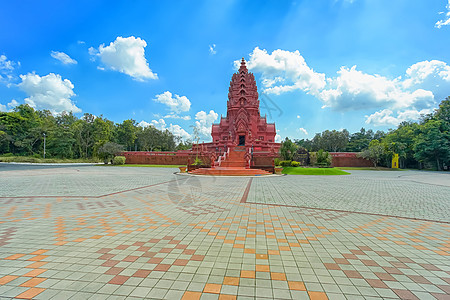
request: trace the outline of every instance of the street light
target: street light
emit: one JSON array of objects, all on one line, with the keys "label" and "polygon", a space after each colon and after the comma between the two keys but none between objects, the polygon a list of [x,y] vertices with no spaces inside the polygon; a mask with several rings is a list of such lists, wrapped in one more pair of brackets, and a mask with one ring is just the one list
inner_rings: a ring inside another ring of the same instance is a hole
[{"label": "street light", "polygon": [[47,134],[43,133],[44,141],[44,148],[43,157],[45,160],[46,150],[46,135]]}]

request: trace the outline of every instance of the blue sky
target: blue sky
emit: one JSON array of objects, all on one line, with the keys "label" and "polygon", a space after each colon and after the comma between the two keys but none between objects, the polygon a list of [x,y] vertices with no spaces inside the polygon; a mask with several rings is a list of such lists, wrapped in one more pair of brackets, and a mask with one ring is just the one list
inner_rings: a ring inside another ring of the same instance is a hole
[{"label": "blue sky", "polygon": [[78,117],[87,112],[118,122],[131,118],[145,126],[152,124],[159,128],[166,128],[186,139],[192,134],[195,125],[203,135],[202,140],[208,141],[211,124],[225,114],[229,82],[235,69],[235,61],[244,57],[257,80],[262,102],[261,113],[267,115],[269,120],[276,123],[279,138],[312,138],[315,133],[328,129],[357,131],[362,127],[385,131],[405,120],[417,120],[421,114],[431,112],[450,92],[450,0],[417,1],[395,0],[311,0],[305,1],[110,1],[9,1],[3,4],[0,14],[0,110],[7,111],[18,104],[27,103],[39,109],[48,109],[55,113],[71,109]]}]

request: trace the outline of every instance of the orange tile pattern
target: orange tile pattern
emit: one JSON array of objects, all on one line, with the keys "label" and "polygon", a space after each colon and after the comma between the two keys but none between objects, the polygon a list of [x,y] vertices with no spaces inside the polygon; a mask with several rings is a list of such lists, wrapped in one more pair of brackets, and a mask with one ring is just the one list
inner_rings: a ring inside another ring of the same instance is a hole
[{"label": "orange tile pattern", "polygon": [[[0,231],[0,297],[30,299],[34,297],[49,298],[74,291],[90,296],[114,294],[119,297],[158,298],[166,297],[172,299],[200,299],[203,295],[220,299],[237,299],[244,297],[332,299],[341,297],[418,298],[425,297],[443,299],[449,295],[450,273],[450,224],[339,211],[246,203],[242,197],[251,185],[248,179],[239,178],[221,179],[214,178],[202,179],[186,177],[143,188],[93,197],[37,197],[0,199],[0,224],[5,225]],[[35,232],[27,231],[31,223],[36,226]]]}]

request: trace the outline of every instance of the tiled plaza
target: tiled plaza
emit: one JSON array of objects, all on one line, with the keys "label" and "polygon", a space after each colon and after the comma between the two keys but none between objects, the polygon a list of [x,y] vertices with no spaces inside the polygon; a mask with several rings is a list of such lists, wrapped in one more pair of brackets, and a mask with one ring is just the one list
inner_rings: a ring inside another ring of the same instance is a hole
[{"label": "tiled plaza", "polygon": [[36,166],[0,164],[0,299],[26,298],[45,299],[350,299],[450,299],[450,173],[410,171],[350,171],[352,175],[340,176],[213,177],[176,175],[177,169],[91,166]]}]

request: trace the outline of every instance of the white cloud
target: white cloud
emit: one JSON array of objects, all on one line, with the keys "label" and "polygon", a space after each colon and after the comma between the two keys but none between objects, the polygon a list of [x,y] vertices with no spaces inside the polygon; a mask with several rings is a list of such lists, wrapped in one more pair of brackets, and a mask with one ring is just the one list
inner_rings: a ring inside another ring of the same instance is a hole
[{"label": "white cloud", "polygon": [[306,129],[304,128],[299,128],[298,130],[306,135],[308,135],[308,133]]},{"label": "white cloud", "polygon": [[176,119],[187,120],[191,120],[191,116],[187,115],[185,116],[181,116],[171,113],[172,114],[165,115],[164,118],[171,118]]},{"label": "white cloud", "polygon": [[154,101],[161,103],[162,103],[168,106],[170,110],[177,114],[181,112],[186,112],[190,110],[191,103],[187,97],[186,96],[172,95],[172,93],[168,91],[167,91],[162,94],[156,95]]},{"label": "white cloud", "polygon": [[14,70],[16,65],[20,66],[20,62],[15,62],[7,59],[6,55],[0,55],[0,82],[5,82],[9,88],[10,84],[16,77],[13,73]]},{"label": "white cloud", "polygon": [[404,89],[416,89],[418,88],[434,92],[435,99],[442,99],[446,97],[450,94],[450,66],[444,62],[436,60],[432,60],[430,61],[424,61],[411,65],[406,71],[406,79],[402,82]]},{"label": "white cloud", "polygon": [[7,103],[7,105],[4,105],[0,103],[0,111],[6,112],[7,111],[12,111],[15,107],[19,105],[19,103],[14,99],[12,99],[11,102]]},{"label": "white cloud", "polygon": [[142,81],[146,79],[156,79],[158,78],[157,74],[152,72],[145,57],[145,48],[148,44],[143,39],[132,36],[125,38],[118,36],[115,41],[106,46],[102,43],[99,47],[98,50],[93,47],[89,48],[89,53],[95,57],[100,57],[101,61],[107,68],[124,73],[134,78],[135,80]]},{"label": "white cloud", "polygon": [[4,55],[0,55],[0,69],[1,71],[5,71],[9,72],[14,70],[14,66],[16,64],[12,61],[7,59],[8,58]]},{"label": "white cloud", "polygon": [[77,64],[77,61],[71,58],[70,56],[63,52],[56,51],[52,51],[51,54],[52,57],[58,60],[64,64]]},{"label": "white cloud", "polygon": [[373,75],[357,70],[355,65],[351,68],[341,67],[337,77],[328,79],[328,87],[319,93],[319,99],[324,102],[324,107],[329,107],[340,111],[369,109],[386,107],[387,106],[395,108],[403,108],[412,106],[419,107],[428,107],[434,104],[434,94],[430,91],[419,89],[405,89],[402,81],[398,78],[392,80],[377,74]]},{"label": "white cloud", "polygon": [[12,109],[19,105],[18,101],[15,100],[15,99],[11,99],[13,100],[7,104],[8,108]]},{"label": "white cloud", "polygon": [[[359,70],[354,66],[350,68],[343,66],[334,77],[328,77],[321,73],[316,72],[306,64],[305,60],[298,51],[291,52],[283,50],[276,50],[269,54],[266,50],[262,50],[256,47],[250,55],[247,67],[254,72],[260,73],[264,93],[280,94],[296,90],[301,90],[314,96],[323,103],[323,108],[327,107],[337,111],[361,110],[368,111],[379,110],[366,118],[367,124],[397,124],[402,121],[409,120],[417,120],[420,114],[429,112],[432,107],[436,106],[437,100],[443,99],[450,94],[450,67],[446,62],[435,60],[418,62],[407,68],[403,77],[391,78],[376,74],[369,74]],[[239,66],[240,61],[235,61],[235,66]]]},{"label": "white cloud", "polygon": [[[265,88],[264,92],[275,94],[279,94],[295,90],[301,90],[316,96],[318,92],[326,86],[325,74],[315,72],[314,70],[307,65],[305,60],[298,50],[292,52],[279,49],[273,51],[270,55],[266,50],[262,50],[256,47],[250,55],[250,60],[246,63],[250,71],[261,73],[262,78],[262,82]],[[234,64],[240,64],[237,60]]]},{"label": "white cloud", "polygon": [[180,126],[175,124],[171,124],[167,127],[166,123],[164,119],[161,119],[157,120],[153,120],[149,123],[145,121],[141,121],[138,125],[142,127],[154,126],[156,128],[163,131],[167,129],[170,132],[175,136],[181,137],[184,140],[190,139],[191,135],[187,132]]},{"label": "white cloud", "polygon": [[283,139],[282,138],[280,134],[279,135],[280,130],[276,130],[275,141],[275,142],[280,143],[281,143]]},{"label": "white cloud", "polygon": [[217,53],[216,49],[215,51],[216,45],[214,44],[210,45],[209,46],[209,51],[211,55],[215,55]]},{"label": "white cloud", "polygon": [[143,120],[136,125],[139,126],[143,128],[145,128],[151,125],[151,124]]},{"label": "white cloud", "polygon": [[160,130],[165,130],[166,128],[166,123],[164,119],[160,119],[158,120],[152,120],[150,124],[151,125]]},{"label": "white cloud", "polygon": [[217,121],[218,115],[218,114],[212,110],[210,110],[209,114],[204,111],[200,111],[196,113],[195,118],[197,121],[195,122],[195,126],[198,130],[201,135],[205,136],[209,136],[211,133],[212,124],[213,124],[216,119]]},{"label": "white cloud", "polygon": [[450,0],[448,0],[448,2],[446,6],[447,12],[442,12],[439,14],[443,14],[446,16],[443,19],[436,22],[435,25],[436,28],[442,28],[440,27],[450,25]]},{"label": "white cloud", "polygon": [[60,75],[58,74],[51,73],[45,76],[40,77],[39,75],[33,73],[29,73],[26,75],[20,75],[22,82],[17,85],[29,96],[24,102],[37,109],[47,109],[54,113],[59,113],[64,111],[76,113],[81,112],[81,109],[76,106],[70,98],[76,95],[73,91],[74,86],[69,79],[62,79]]},{"label": "white cloud", "polygon": [[191,135],[187,132],[180,126],[175,124],[170,124],[168,130],[173,134],[176,136],[180,137],[184,140],[190,139],[191,137]]},{"label": "white cloud", "polygon": [[389,109],[386,109],[376,112],[369,116],[366,116],[366,119],[365,123],[376,126],[396,126],[404,121],[418,121],[422,115],[428,114],[432,112],[432,109],[423,109],[419,111],[414,109],[410,109],[402,111],[397,112],[397,116],[394,116],[394,112]]}]

